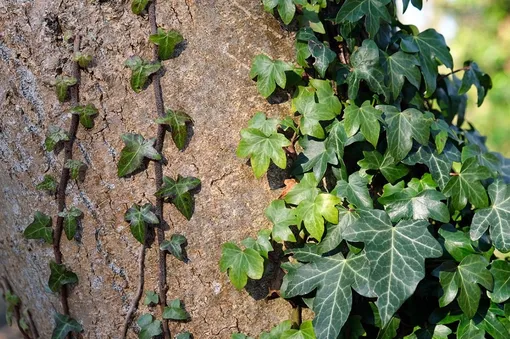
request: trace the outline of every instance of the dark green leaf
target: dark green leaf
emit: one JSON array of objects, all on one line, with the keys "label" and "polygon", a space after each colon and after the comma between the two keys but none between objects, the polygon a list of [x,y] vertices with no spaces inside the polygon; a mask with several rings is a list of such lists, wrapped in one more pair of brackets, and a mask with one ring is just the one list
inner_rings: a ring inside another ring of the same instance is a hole
[{"label": "dark green leaf", "polygon": [[397,331],[399,327],[400,323],[400,319],[395,317],[392,317],[388,323],[380,330],[376,339],[392,339],[396,337],[397,335]]},{"label": "dark green leaf", "polygon": [[404,84],[404,76],[416,89],[420,89],[421,79],[421,75],[418,67],[419,63],[415,55],[410,54],[399,51],[391,55],[389,55],[383,52],[382,66],[386,70],[387,74],[388,85],[392,94],[393,99],[397,99],[401,91]]},{"label": "dark green leaf", "polygon": [[53,241],[53,234],[51,217],[41,212],[36,211],[34,215],[34,221],[25,229],[23,234],[25,238],[30,239],[44,239],[47,243],[51,244]]},{"label": "dark green leaf", "polygon": [[370,101],[365,101],[360,108],[353,103],[344,109],[344,125],[348,136],[353,136],[360,129],[364,137],[376,148],[380,131],[380,126],[379,119],[380,121],[382,112],[371,105]]},{"label": "dark green leaf", "polygon": [[64,231],[68,240],[72,240],[75,235],[77,230],[78,220],[83,214],[81,210],[73,206],[69,210],[65,209],[57,215],[64,218],[63,223]]},{"label": "dark green leaf", "polygon": [[60,142],[69,140],[69,136],[68,135],[64,130],[59,127],[51,125],[50,125],[48,130],[48,134],[47,135],[44,143],[46,151],[50,152],[54,150],[55,146]]},{"label": "dark green leaf", "polygon": [[53,176],[49,175],[44,175],[43,181],[36,185],[36,189],[39,190],[44,190],[51,194],[53,194],[57,191],[58,184],[56,180]]},{"label": "dark green leaf", "polygon": [[485,331],[477,326],[474,321],[470,319],[464,315],[461,319],[458,326],[457,331],[457,338],[462,339],[485,339]]},{"label": "dark green leaf", "polygon": [[222,255],[220,261],[220,270],[225,273],[228,269],[228,274],[231,282],[236,288],[240,290],[246,285],[248,277],[256,280],[261,279],[264,271],[264,258],[255,250],[251,248],[247,248],[243,251],[233,243],[228,242],[222,245]]},{"label": "dark green leaf", "polygon": [[130,80],[131,88],[137,93],[141,92],[144,88],[150,75],[155,73],[162,67],[160,62],[151,63],[150,61],[143,60],[137,56],[133,56],[125,61],[125,66],[132,70],[131,78]]},{"label": "dark green leaf", "polygon": [[51,272],[48,282],[48,286],[52,292],[58,292],[61,288],[63,286],[67,284],[71,284],[78,283],[78,278],[76,274],[71,271],[67,270],[64,264],[58,264],[52,261],[49,264]]},{"label": "dark green leaf", "polygon": [[349,176],[349,181],[342,180],[338,181],[334,191],[332,193],[342,198],[346,198],[348,202],[354,205],[358,208],[364,208],[373,209],[373,203],[372,199],[368,190],[368,180],[360,176],[359,172],[355,172]]},{"label": "dark green leaf", "polygon": [[323,79],[327,70],[329,66],[336,58],[336,53],[331,50],[327,45],[317,40],[308,40],[308,47],[312,56],[313,56],[315,60],[313,65],[318,72]]},{"label": "dark green leaf", "polygon": [[493,310],[489,309],[486,314],[483,315],[483,321],[477,325],[484,330],[489,334],[495,339],[505,339],[509,338],[510,334],[510,329],[508,328],[501,322],[502,318],[497,317],[492,311]]},{"label": "dark green leaf", "polygon": [[349,138],[347,134],[344,126],[345,126],[343,121],[334,120],[329,126],[328,132],[328,136],[326,139],[326,149],[333,150],[337,157],[337,158],[342,159],[344,155],[344,147],[358,140],[353,139],[360,137],[356,135],[350,138]]},{"label": "dark green leaf", "polygon": [[132,0],[131,7],[133,13],[137,15],[141,14],[142,12],[146,7],[149,2],[149,0]]},{"label": "dark green leaf", "polygon": [[194,204],[192,195],[190,192],[198,187],[201,183],[200,179],[193,177],[181,177],[179,174],[176,181],[169,177],[165,176],[163,179],[163,185],[160,190],[156,192],[156,196],[160,196],[169,199],[172,204],[189,220],[190,220],[193,214],[193,208]]},{"label": "dark green leaf", "polygon": [[84,168],[85,164],[82,162],[78,160],[68,159],[65,164],[64,167],[69,169],[70,171],[70,178],[74,180],[78,179],[79,174],[81,169]]},{"label": "dark green leaf", "polygon": [[147,224],[159,224],[159,220],[157,216],[151,211],[153,208],[152,204],[147,203],[140,207],[138,204],[133,204],[126,212],[124,216],[124,220],[130,222],[130,230],[133,236],[142,244],[144,245],[147,231]]},{"label": "dark green leaf", "polygon": [[154,320],[152,314],[144,314],[138,319],[137,323],[141,330],[137,337],[140,339],[150,339],[163,333],[161,327],[161,321],[157,320]]},{"label": "dark green leaf", "polygon": [[376,35],[381,25],[380,21],[391,22],[391,17],[386,7],[386,5],[392,0],[347,0],[343,5],[337,15],[335,21],[337,23],[341,23],[345,21],[354,22],[358,21],[365,15],[365,22],[367,30],[372,38]]},{"label": "dark green leaf", "polygon": [[181,302],[179,299],[175,299],[170,301],[168,306],[166,306],[162,315],[163,319],[180,320],[186,320],[190,317],[188,313],[181,304]]},{"label": "dark green leaf", "polygon": [[493,173],[500,172],[501,166],[501,160],[495,154],[483,151],[478,145],[474,144],[463,146],[461,154],[461,161],[464,162],[468,159],[475,157],[480,165],[485,167],[492,171]]},{"label": "dark green leaf", "polygon": [[174,111],[167,109],[165,118],[157,118],[156,123],[160,124],[164,124],[169,126],[171,130],[172,139],[179,150],[183,150],[186,141],[188,136],[186,124],[193,121],[190,116],[183,112],[179,111]]},{"label": "dark green leaf", "polygon": [[490,297],[493,302],[498,303],[502,303],[506,301],[510,298],[510,262],[503,260],[495,260],[491,262],[491,266],[490,271],[494,278],[494,287],[492,293],[490,293]]},{"label": "dark green leaf", "polygon": [[71,109],[71,113],[74,114],[78,114],[80,122],[84,128],[93,128],[94,124],[93,121],[93,117],[97,115],[98,111],[96,107],[92,104],[88,104],[86,105],[82,105],[76,106]]},{"label": "dark green leaf", "polygon": [[403,0],[403,12],[405,13],[408,7],[410,2],[411,2],[414,7],[420,10],[422,9],[423,4],[423,0]]},{"label": "dark green leaf", "polygon": [[[286,84],[286,77],[285,72],[293,69],[292,65],[283,61],[279,60],[274,61],[266,55],[261,54],[256,56],[252,63],[252,66],[250,72],[250,78],[254,79],[257,76],[257,87],[261,95],[267,98],[275,91],[277,85],[282,88],[285,88]],[[291,0],[283,0],[286,1],[293,1]]]},{"label": "dark green leaf", "polygon": [[165,250],[172,254],[173,255],[178,259],[185,262],[186,258],[184,256],[183,249],[183,245],[186,243],[187,239],[183,235],[177,234],[173,234],[170,240],[164,240],[160,247],[161,250]]},{"label": "dark green leaf", "polygon": [[299,171],[302,173],[312,170],[317,180],[320,180],[324,175],[329,164],[336,165],[339,163],[335,153],[335,150],[331,148],[327,149],[325,142],[312,140],[306,137],[305,137],[300,140],[300,146],[304,149],[297,161]]},{"label": "dark green leaf", "polygon": [[467,92],[473,84],[476,88],[478,97],[477,102],[477,106],[481,106],[487,93],[492,87],[492,82],[490,76],[481,71],[478,66],[476,62],[469,61],[464,63],[465,70],[461,86],[459,90],[459,94],[463,94]]},{"label": "dark green leaf", "polygon": [[457,262],[461,262],[466,256],[476,253],[467,234],[461,231],[456,230],[455,228],[450,225],[443,225],[438,231],[440,235],[444,238],[444,247],[448,252]]},{"label": "dark green leaf", "polygon": [[132,173],[141,167],[145,158],[156,160],[161,160],[161,156],[153,146],[155,142],[155,138],[146,140],[139,134],[123,134],[122,139],[125,145],[121,152],[119,161],[117,166],[118,170],[118,177],[123,177]]},{"label": "dark green leaf", "polygon": [[388,152],[383,156],[377,151],[373,151],[369,152],[363,151],[364,159],[357,162],[362,169],[369,170],[379,170],[386,179],[391,183],[392,183],[401,178],[407,174],[409,170],[406,166],[402,164],[398,164]]},{"label": "dark green leaf", "polygon": [[74,319],[62,314],[56,313],[54,317],[55,323],[55,327],[53,331],[51,339],[65,339],[69,333],[79,333],[83,331],[82,325]]},{"label": "dark green leaf", "polygon": [[156,34],[151,34],[149,37],[149,41],[159,46],[158,48],[159,58],[161,60],[167,60],[171,58],[174,52],[175,46],[183,41],[183,37],[178,31],[171,29],[167,31],[163,30],[162,28],[158,28]]},{"label": "dark green leaf", "polygon": [[145,305],[151,305],[151,304],[155,305],[159,303],[159,295],[153,291],[146,291],[146,296],[143,303]]},{"label": "dark green leaf", "polygon": [[73,77],[69,77],[60,75],[58,75],[55,80],[55,82],[57,97],[60,102],[65,102],[68,97],[68,88],[77,84],[77,79]]},{"label": "dark green leaf", "polygon": [[321,242],[319,243],[318,248],[321,253],[326,253],[333,250],[338,247],[343,239],[342,235],[345,230],[352,225],[355,221],[359,219],[358,213],[354,210],[350,209],[346,209],[342,207],[338,207],[339,211],[339,222],[336,224],[327,224],[326,229],[326,234],[323,238]]},{"label": "dark green leaf", "polygon": [[319,5],[312,5],[307,3],[302,9],[302,14],[299,18],[300,26],[303,27],[308,26],[315,32],[322,34],[326,34],[324,26],[320,19],[319,14],[320,9]]}]

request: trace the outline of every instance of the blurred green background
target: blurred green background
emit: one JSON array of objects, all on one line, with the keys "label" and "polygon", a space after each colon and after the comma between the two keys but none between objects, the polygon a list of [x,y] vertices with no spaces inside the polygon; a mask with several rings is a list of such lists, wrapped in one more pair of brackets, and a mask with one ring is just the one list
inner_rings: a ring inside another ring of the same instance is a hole
[{"label": "blurred green background", "polygon": [[[480,68],[491,76],[493,85],[481,107],[476,107],[476,90],[474,86],[469,92],[469,101],[465,119],[474,125],[482,135],[487,136],[487,144],[490,150],[499,152],[510,158],[510,11],[510,0],[430,0],[423,2],[423,11],[408,10],[402,19],[406,23],[416,24],[421,30],[432,27],[444,35],[455,62],[455,69],[462,68],[465,60],[472,60],[477,62]],[[458,76],[462,77],[463,73],[459,71]]]}]

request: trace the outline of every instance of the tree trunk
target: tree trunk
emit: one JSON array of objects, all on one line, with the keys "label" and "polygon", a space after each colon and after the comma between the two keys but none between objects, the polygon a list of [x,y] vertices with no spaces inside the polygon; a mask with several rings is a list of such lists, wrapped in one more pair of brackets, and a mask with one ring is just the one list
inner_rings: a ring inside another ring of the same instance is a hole
[{"label": "tree trunk", "polygon": [[[133,203],[155,202],[154,165],[149,163],[148,170],[126,179],[118,179],[116,167],[122,147],[121,134],[138,132],[148,139],[156,136],[156,110],[152,87],[136,95],[129,86],[130,71],[122,65],[128,57],[135,55],[151,60],[153,46],[147,41],[150,30],[147,15],[137,16],[130,12],[130,2],[117,0],[0,0],[0,231],[0,277],[5,277],[22,301],[22,308],[30,311],[41,338],[48,338],[52,333],[54,313],[62,311],[59,296],[48,291],[49,263],[54,258],[51,246],[41,241],[24,239],[22,232],[32,220],[35,211],[42,211],[56,219],[57,205],[55,198],[34,188],[47,173],[59,178],[63,163],[63,153],[45,152],[43,145],[48,126],[55,125],[67,129],[70,123],[69,103],[59,104],[51,81],[61,72],[70,76],[72,60],[72,44],[62,38],[69,32],[82,35],[82,51],[94,56],[92,67],[82,73],[80,92],[82,103],[92,103],[100,110],[92,130],[79,129],[74,149],[74,158],[83,161],[88,167],[83,181],[70,181],[67,190],[67,206],[74,205],[84,212],[80,241],[62,239],[61,246],[64,264],[78,275],[80,282],[69,289],[70,314],[84,326],[84,338],[119,338],[126,313],[138,286],[138,254],[141,245],[132,236],[123,215]],[[274,116],[288,111],[288,105],[271,106],[257,94],[255,83],[247,76],[253,56],[260,53],[291,61],[293,56],[291,33],[282,29],[271,15],[264,13],[260,2],[251,0],[170,0],[157,2],[157,19],[161,27],[179,29],[186,41],[179,57],[163,62],[165,73],[161,80],[166,108],[184,110],[194,119],[193,135],[186,150],[179,152],[168,135],[162,152],[168,161],[163,174],[174,178],[178,175],[199,177],[202,182],[192,219],[188,222],[172,205],[166,204],[167,238],[175,232],[187,236],[189,263],[185,264],[167,255],[169,299],[181,298],[192,317],[189,323],[169,323],[173,334],[188,329],[197,338],[229,338],[232,332],[240,331],[254,335],[289,317],[291,309],[283,300],[255,301],[244,291],[236,291],[218,267],[222,242],[239,240],[269,225],[262,211],[280,191],[271,190],[267,179],[256,180],[246,162],[237,158],[235,153],[240,131],[256,111],[268,111]],[[147,251],[144,290],[158,290],[158,249],[155,243]],[[143,313],[151,311],[159,318],[158,310],[141,304],[133,322]],[[129,331],[129,337],[136,337],[134,324]]]}]

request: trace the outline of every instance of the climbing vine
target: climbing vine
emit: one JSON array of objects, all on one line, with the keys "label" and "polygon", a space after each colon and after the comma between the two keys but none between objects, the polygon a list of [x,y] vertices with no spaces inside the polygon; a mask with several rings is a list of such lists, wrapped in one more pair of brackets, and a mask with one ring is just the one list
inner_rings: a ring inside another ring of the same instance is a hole
[{"label": "climbing vine", "polygon": [[[296,63],[273,59],[265,55],[254,56],[250,74],[262,96],[268,99],[277,92],[290,95],[292,115],[279,120],[258,112],[242,131],[237,156],[249,159],[255,176],[261,178],[272,163],[290,173],[281,196],[270,204],[265,213],[273,227],[237,244],[230,242],[223,245],[220,269],[227,273],[234,287],[241,289],[251,280],[284,278],[272,284],[281,286],[276,292],[291,303],[297,316],[262,334],[258,338],[453,338],[508,338],[510,334],[510,263],[507,259],[510,248],[510,160],[487,150],[484,138],[466,120],[466,92],[474,86],[477,93],[477,104],[481,105],[492,86],[490,77],[471,60],[455,70],[450,51],[442,35],[432,28],[421,32],[414,26],[402,24],[396,17],[396,0],[262,0],[264,8],[290,28],[297,27],[295,45]],[[313,321],[301,321],[301,307],[309,307],[314,313]],[[411,5],[421,10],[422,0],[402,0],[404,12]],[[280,265],[282,275],[267,270],[271,261]],[[441,65],[450,70],[441,75],[437,67]],[[245,334],[235,333],[232,338],[247,338]]]},{"label": "climbing vine", "polygon": [[[146,160],[154,160],[155,182],[155,206],[148,202],[142,206],[134,204],[125,212],[125,220],[130,223],[130,230],[135,239],[142,244],[139,257],[139,286],[125,320],[122,336],[126,337],[129,325],[141,299],[143,292],[145,271],[144,266],[146,250],[149,245],[149,230],[155,229],[159,255],[159,292],[147,291],[144,304],[150,306],[159,305],[162,320],[155,319],[152,314],[144,314],[138,318],[137,324],[140,329],[139,338],[150,338],[161,335],[165,338],[172,338],[167,320],[182,321],[189,321],[189,314],[178,299],[167,302],[167,275],[166,256],[168,252],[180,261],[187,262],[184,247],[187,243],[186,238],[179,234],[173,234],[170,240],[166,240],[164,229],[166,224],[163,212],[163,205],[165,201],[172,203],[188,220],[192,217],[194,207],[193,192],[201,185],[198,178],[178,176],[176,180],[163,175],[163,166],[167,163],[162,153],[165,136],[168,129],[178,149],[183,152],[188,138],[188,127],[193,121],[186,113],[169,109],[165,110],[160,79],[162,75],[163,61],[174,57],[174,49],[184,40],[180,33],[171,29],[167,31],[157,25],[156,18],[156,1],[146,1],[132,0],[132,13],[139,15],[148,14],[151,32],[148,40],[153,43],[153,60],[145,60],[138,56],[133,56],[124,63],[131,71],[130,83],[132,90],[138,93],[146,89],[151,80],[154,91],[157,117],[154,121],[157,125],[157,138],[146,139],[141,134],[125,134],[121,137],[125,145],[121,152],[118,164],[118,177],[134,175],[143,168]],[[189,332],[178,333],[177,338],[183,339],[192,337]]]}]

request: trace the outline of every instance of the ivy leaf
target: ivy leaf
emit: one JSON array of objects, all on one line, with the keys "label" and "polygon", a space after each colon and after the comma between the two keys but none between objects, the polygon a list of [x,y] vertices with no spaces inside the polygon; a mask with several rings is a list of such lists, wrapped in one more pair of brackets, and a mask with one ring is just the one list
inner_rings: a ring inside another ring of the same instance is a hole
[{"label": "ivy leaf", "polygon": [[328,127],[328,134],[325,145],[328,150],[331,149],[335,152],[337,158],[342,159],[344,155],[344,147],[354,142],[354,138],[349,138],[346,133],[345,126],[343,121],[334,120]]},{"label": "ivy leaf", "polygon": [[248,123],[248,128],[252,128],[257,129],[263,132],[268,137],[273,134],[277,133],[277,128],[280,123],[281,122],[277,119],[272,118],[268,119],[265,114],[261,112],[257,112]]},{"label": "ivy leaf", "polygon": [[39,190],[43,190],[47,191],[51,195],[55,194],[56,190],[57,190],[58,184],[56,180],[53,176],[49,175],[44,175],[43,181],[36,185],[36,189]]},{"label": "ivy leaf", "polygon": [[313,172],[317,180],[320,180],[324,175],[327,169],[328,164],[337,165],[338,161],[334,149],[331,148],[327,149],[325,142],[317,141],[305,137],[300,140],[300,146],[302,146],[304,150],[300,155],[297,162],[300,172],[307,172],[313,169]]},{"label": "ivy leaf", "polygon": [[476,252],[472,245],[468,235],[462,231],[456,230],[453,226],[449,225],[443,225],[438,231],[440,235],[444,238],[444,247],[448,252],[457,262],[461,262],[465,257],[472,254],[476,254]]},{"label": "ivy leaf", "polygon": [[159,220],[157,216],[151,211],[153,207],[151,203],[147,203],[142,206],[137,205],[139,204],[133,204],[126,212],[124,216],[124,220],[130,222],[130,230],[132,234],[141,244],[145,243],[146,234],[147,230],[147,224],[158,224]]},{"label": "ivy leaf", "polygon": [[[384,84],[384,73],[379,63],[379,49],[374,41],[367,39],[363,41],[362,46],[351,55],[351,62],[352,70],[347,77],[348,89],[348,95],[349,99],[354,100],[357,98],[360,82],[362,80],[366,81],[371,91],[385,96],[385,97],[388,102],[389,93],[388,89]],[[371,0],[353,0],[356,1],[373,1]]]},{"label": "ivy leaf", "polygon": [[392,183],[406,175],[409,171],[405,165],[401,164],[396,164],[396,162],[391,155],[387,151],[384,157],[377,151],[373,151],[369,152],[363,151],[364,159],[358,161],[358,165],[363,169],[368,170],[379,170],[386,179],[391,183]]},{"label": "ivy leaf", "polygon": [[489,75],[480,70],[476,62],[468,61],[463,64],[465,69],[463,77],[461,86],[458,93],[460,95],[465,94],[473,85],[476,87],[478,96],[477,105],[481,106],[487,93],[492,87],[492,83],[491,79]]},{"label": "ivy leaf", "polygon": [[190,332],[186,331],[187,332],[182,332],[176,335],[175,338],[176,339],[191,339],[192,337]]},{"label": "ivy leaf", "polygon": [[303,220],[304,226],[311,236],[317,240],[320,241],[324,232],[324,219],[332,223],[337,224],[339,221],[339,216],[337,208],[335,206],[341,203],[341,199],[331,194],[320,193],[322,194],[317,195],[314,200],[305,200],[301,201],[296,209],[296,213],[301,220]]},{"label": "ivy leaf", "polygon": [[239,290],[243,288],[246,285],[248,277],[256,280],[261,279],[264,271],[264,259],[256,250],[249,248],[242,250],[234,244],[229,242],[222,245],[222,255],[220,261],[220,270],[225,273],[228,269],[229,278],[232,284]]},{"label": "ivy leaf", "polygon": [[118,177],[124,177],[132,173],[141,167],[145,158],[155,160],[159,160],[163,159],[153,146],[155,142],[155,138],[146,140],[139,134],[123,134],[122,139],[125,145],[121,152],[119,161],[117,166],[118,170]]},{"label": "ivy leaf", "polygon": [[272,236],[273,240],[277,242],[281,242],[286,241],[294,242],[296,241],[295,237],[293,233],[289,228],[289,226],[298,224],[298,220],[295,209],[286,208],[284,200],[273,200],[269,206],[265,210],[265,216],[273,223]]},{"label": "ivy leaf", "polygon": [[131,7],[133,13],[139,16],[146,7],[149,2],[149,0],[132,0]]},{"label": "ivy leaf", "polygon": [[345,129],[348,136],[353,136],[360,129],[364,137],[375,147],[377,146],[380,130],[379,120],[381,119],[382,112],[371,105],[370,101],[366,100],[359,108],[354,103],[348,106],[344,109],[344,119]]},{"label": "ivy leaf", "polygon": [[165,250],[172,254],[173,255],[178,259],[185,262],[187,260],[184,256],[183,250],[183,246],[187,241],[186,237],[182,235],[178,234],[173,234],[171,237],[170,241],[168,240],[163,241],[163,242],[160,247],[161,250]]},{"label": "ivy leaf", "polygon": [[503,260],[493,260],[491,264],[490,272],[494,278],[494,287],[491,294],[489,291],[489,295],[492,301],[496,303],[503,303],[510,298],[510,262]]},{"label": "ivy leaf", "polygon": [[335,249],[339,246],[343,239],[342,235],[346,228],[353,224],[359,217],[358,213],[354,210],[350,209],[346,209],[342,207],[338,207],[339,211],[339,222],[336,224],[328,224],[326,228],[326,234],[322,240],[318,245],[318,248],[321,253],[326,253]]},{"label": "ivy leaf", "polygon": [[369,267],[367,257],[363,255],[345,257],[339,253],[332,256],[320,258],[301,266],[285,275],[281,289],[282,297],[287,298],[306,295],[316,290],[315,300],[312,306],[315,316],[313,323],[317,339],[337,338],[350,312],[352,305],[352,288],[357,290],[369,283],[366,279],[369,273]]},{"label": "ivy leaf", "polygon": [[81,52],[75,52],[73,56],[73,61],[77,62],[80,67],[84,69],[86,69],[89,65],[92,60],[92,56]]},{"label": "ivy leaf", "polygon": [[403,13],[405,13],[408,8],[410,1],[414,7],[420,10],[422,9],[423,4],[423,0],[403,0]]},{"label": "ivy leaf", "polygon": [[374,37],[377,33],[381,25],[379,21],[391,22],[391,17],[386,7],[386,5],[392,0],[347,0],[343,5],[337,15],[335,21],[337,23],[341,23],[345,21],[353,22],[357,22],[364,16],[366,16],[365,21],[366,27],[370,37]]},{"label": "ivy leaf", "polygon": [[151,305],[151,304],[155,305],[159,303],[159,298],[158,294],[153,291],[146,291],[146,296],[143,303],[145,305]]},{"label": "ivy leaf", "polygon": [[434,139],[436,148],[438,153],[441,154],[446,144],[448,137],[452,137],[452,138],[460,143],[460,141],[457,136],[452,130],[448,124],[443,120],[437,119],[432,122],[431,127],[431,131],[433,131],[435,135]]},{"label": "ivy leaf", "polygon": [[502,178],[497,178],[488,188],[489,195],[493,206],[477,210],[471,224],[470,235],[472,240],[478,240],[490,226],[490,233],[491,239],[495,247],[502,252],[510,252],[510,188],[504,182]]},{"label": "ivy leaf", "polygon": [[428,29],[416,35],[404,35],[400,44],[402,51],[410,53],[418,53],[420,62],[421,70],[423,74],[426,86],[426,97],[430,97],[435,92],[437,83],[438,67],[436,59],[443,63],[447,68],[452,69],[453,67],[453,60],[448,47],[443,36],[433,29]]},{"label": "ivy leaf", "polygon": [[457,328],[457,337],[460,339],[485,339],[485,331],[477,327],[473,320],[464,315],[460,320],[459,324]]},{"label": "ivy leaf", "polygon": [[320,6],[318,5],[312,5],[307,3],[302,9],[302,16],[298,17],[299,23],[301,27],[309,26],[314,32],[321,34],[326,34],[324,26],[319,16]]},{"label": "ivy leaf", "polygon": [[354,205],[358,208],[364,208],[373,209],[373,203],[372,199],[368,190],[368,180],[360,176],[359,172],[355,172],[349,176],[349,181],[342,180],[338,181],[336,187],[332,193],[342,198],[347,198],[348,202]]},{"label": "ivy leaf", "polygon": [[314,328],[311,321],[307,320],[309,321],[304,321],[300,326],[299,330],[295,329],[290,329],[283,332],[282,335],[278,338],[283,339],[316,339],[315,333],[314,332]]},{"label": "ivy leaf", "polygon": [[60,75],[58,75],[55,80],[56,91],[57,97],[60,102],[65,102],[68,97],[68,88],[77,84],[77,79],[73,77],[69,77]]},{"label": "ivy leaf", "polygon": [[162,67],[160,62],[151,63],[150,61],[143,60],[137,56],[133,56],[125,61],[125,66],[132,70],[131,78],[130,80],[131,88],[137,93],[141,92],[144,88],[150,75],[155,73]]},{"label": "ivy leaf", "polygon": [[68,159],[65,164],[64,167],[70,170],[70,175],[71,179],[75,180],[78,179],[79,174],[81,169],[84,168],[85,164],[82,162],[78,160]]},{"label": "ivy leaf", "polygon": [[488,203],[487,193],[480,181],[491,177],[490,171],[486,168],[482,166],[479,166],[476,158],[470,158],[462,164],[460,173],[456,173],[451,177],[443,191],[444,195],[452,198],[452,204],[455,209],[460,211],[466,206],[468,201],[474,206],[478,208],[487,207]]},{"label": "ivy leaf", "polygon": [[34,215],[34,221],[25,229],[23,234],[25,238],[30,239],[44,239],[47,243],[52,244],[53,240],[53,235],[52,222],[51,217],[41,212],[36,211]]},{"label": "ivy leaf", "polygon": [[323,79],[327,70],[329,66],[336,58],[336,53],[331,50],[326,44],[315,39],[316,40],[308,40],[308,47],[312,56],[313,56],[315,60],[313,65]]},{"label": "ivy leaf", "polygon": [[496,154],[485,152],[478,145],[474,144],[463,146],[461,154],[461,161],[464,162],[468,159],[474,157],[477,159],[479,164],[486,167],[490,170],[495,173],[500,172],[501,166],[501,161]]},{"label": "ivy leaf", "polygon": [[456,147],[451,143],[447,142],[445,147],[442,153],[440,153],[428,146],[420,146],[415,153],[408,156],[403,162],[408,165],[412,165],[419,163],[426,165],[430,171],[434,180],[438,183],[439,187],[443,190],[451,178],[450,173],[453,163],[454,162],[460,162],[460,153]]},{"label": "ivy leaf", "polygon": [[72,240],[75,236],[77,230],[78,220],[83,214],[81,210],[73,206],[69,210],[65,209],[57,215],[60,217],[63,217],[64,231],[68,240]]},{"label": "ivy leaf", "polygon": [[192,196],[190,192],[198,187],[201,183],[200,179],[193,177],[181,177],[179,174],[176,181],[169,177],[164,176],[163,180],[163,184],[160,190],[155,193],[155,195],[169,199],[172,204],[185,216],[187,220],[190,220],[193,214],[193,206],[194,204]]},{"label": "ivy leaf", "polygon": [[287,194],[285,197],[285,201],[289,204],[298,206],[302,201],[308,200],[310,201],[314,200],[320,191],[317,187],[318,181],[313,173],[305,173],[299,183],[294,186]]},{"label": "ivy leaf", "polygon": [[186,320],[190,317],[188,313],[181,304],[181,301],[178,299],[174,299],[169,302],[169,305],[164,308],[163,316],[162,314],[163,319],[180,320]]},{"label": "ivy leaf", "polygon": [[44,143],[46,151],[50,152],[54,150],[56,145],[60,142],[69,140],[69,135],[64,130],[59,127],[51,125],[48,130],[48,134],[47,135]]},{"label": "ivy leaf", "polygon": [[275,165],[285,170],[287,163],[286,155],[283,148],[292,144],[284,135],[277,133],[267,136],[260,130],[252,128],[241,129],[241,140],[237,149],[237,156],[243,158],[249,157],[256,178],[260,178],[267,170],[269,168],[270,160],[272,160]]},{"label": "ivy leaf", "polygon": [[405,300],[413,294],[418,284],[425,275],[424,262],[426,258],[436,258],[442,256],[442,248],[435,238],[427,231],[428,222],[421,220],[409,220],[401,221],[394,227],[387,212],[379,210],[357,210],[361,218],[343,232],[343,236],[346,240],[364,242],[366,254],[370,265],[370,289],[374,291],[378,298],[376,303],[381,316],[382,325],[386,325]]},{"label": "ivy leaf", "polygon": [[273,9],[277,6],[278,13],[283,22],[287,25],[291,22],[294,16],[296,8],[292,0],[263,0],[264,9],[272,14]]},{"label": "ivy leaf", "polygon": [[266,229],[259,231],[256,239],[249,237],[241,241],[242,245],[243,245],[247,248],[253,249],[259,253],[264,258],[268,259],[268,253],[274,250],[270,242],[271,231]]},{"label": "ivy leaf", "polygon": [[399,51],[391,55],[389,55],[382,51],[382,65],[388,75],[388,84],[394,100],[397,99],[402,90],[404,83],[404,76],[416,89],[420,89],[421,79],[421,74],[418,68],[419,62],[415,55],[410,54]]},{"label": "ivy leaf", "polygon": [[291,329],[292,325],[292,323],[290,320],[286,320],[274,327],[269,333],[265,332],[264,332],[260,334],[259,339],[280,339],[281,335],[286,331]]},{"label": "ivy leaf", "polygon": [[[458,294],[457,300],[461,309],[468,318],[473,318],[478,308],[481,292],[478,283],[489,290],[493,290],[493,278],[490,272],[485,268],[490,264],[482,255],[472,254],[464,258],[458,266],[456,266],[447,263],[443,264],[438,268],[440,283],[444,294],[439,300],[440,307],[443,307],[451,303]],[[460,294],[457,293],[460,288]]]},{"label": "ivy leaf", "polygon": [[69,333],[79,333],[83,331],[82,325],[74,319],[69,317],[69,316],[58,313],[56,313],[54,317],[55,325],[52,335],[51,339],[65,339]]},{"label": "ivy leaf", "polygon": [[96,107],[92,104],[88,104],[86,105],[80,105],[76,106],[71,109],[71,114],[75,114],[79,115],[79,119],[82,126],[88,129],[93,128],[94,126],[93,117],[97,115],[98,111]]},{"label": "ivy leaf", "polygon": [[156,336],[163,334],[161,327],[161,321],[157,320],[154,320],[152,314],[144,314],[138,319],[137,323],[141,330],[137,337],[140,339],[151,339]]},{"label": "ivy leaf", "polygon": [[[283,89],[286,85],[286,77],[285,72],[293,70],[292,64],[279,60],[274,61],[266,55],[261,54],[256,56],[252,63],[252,66],[250,72],[250,78],[253,79],[257,76],[257,87],[261,95],[265,98],[269,97],[275,90],[277,85]],[[286,1],[293,1],[291,0],[283,0]]]},{"label": "ivy leaf", "polygon": [[385,113],[385,121],[388,125],[387,129],[388,151],[396,161],[400,161],[406,157],[413,145],[413,139],[423,145],[427,145],[430,134],[430,127],[432,120],[426,117],[423,113],[416,109],[412,108],[407,109],[401,112],[394,106],[381,105],[376,107]]},{"label": "ivy leaf", "polygon": [[168,109],[166,113],[165,117],[156,119],[156,123],[170,126],[172,138],[174,142],[178,149],[182,151],[184,149],[185,143],[188,137],[187,128],[186,124],[193,121],[191,117],[187,114],[181,111],[175,111]]},{"label": "ivy leaf", "polygon": [[182,42],[183,38],[181,34],[177,31],[172,29],[166,31],[159,27],[156,34],[151,34],[149,37],[149,41],[159,46],[158,50],[159,60],[166,60],[170,59],[174,52],[175,46]]},{"label": "ivy leaf", "polygon": [[[491,307],[485,314],[481,315],[483,318],[482,322],[479,323],[478,326],[489,334],[495,339],[507,339],[510,333],[510,329],[501,322],[501,318],[497,317],[494,313]],[[505,323],[508,324],[508,322]]]},{"label": "ivy leaf", "polygon": [[71,284],[78,283],[78,278],[76,274],[71,271],[67,270],[64,264],[58,264],[53,261],[49,264],[51,272],[48,282],[48,286],[52,292],[58,292],[61,288],[63,286],[67,284]]}]

